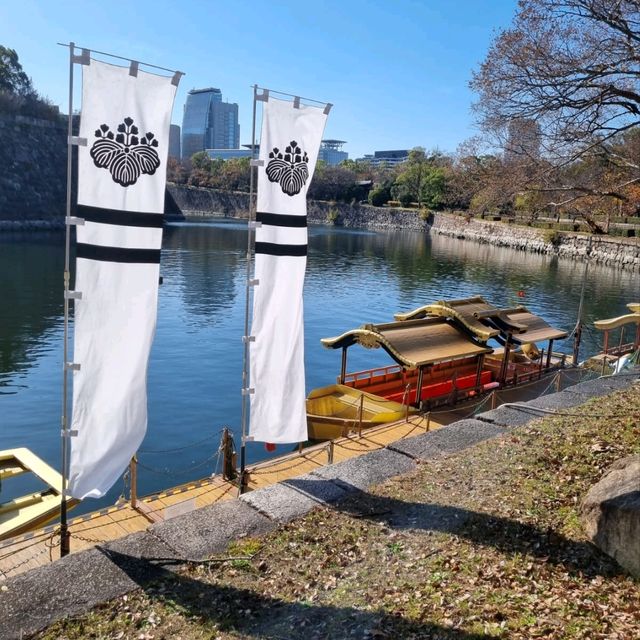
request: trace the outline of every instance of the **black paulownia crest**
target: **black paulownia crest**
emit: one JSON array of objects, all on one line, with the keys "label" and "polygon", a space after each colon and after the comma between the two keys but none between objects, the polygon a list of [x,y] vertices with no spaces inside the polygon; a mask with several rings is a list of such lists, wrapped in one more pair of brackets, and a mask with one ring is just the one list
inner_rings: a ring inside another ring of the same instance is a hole
[{"label": "black paulownia crest", "polygon": [[99,129],[95,131],[96,140],[91,148],[90,153],[95,165],[100,168],[105,168],[109,170],[114,181],[125,188],[135,183],[141,174],[153,175],[161,163],[156,149],[159,145],[153,133],[149,132],[139,138],[139,131],[132,118],[126,117],[118,127],[115,136],[107,124],[101,124]]},{"label": "black paulownia crest", "polygon": [[265,170],[269,181],[279,183],[283,192],[290,196],[293,196],[299,193],[305,184],[309,176],[308,167],[308,157],[307,153],[302,151],[294,139],[286,148],[284,154],[276,146],[269,154],[270,159]]}]

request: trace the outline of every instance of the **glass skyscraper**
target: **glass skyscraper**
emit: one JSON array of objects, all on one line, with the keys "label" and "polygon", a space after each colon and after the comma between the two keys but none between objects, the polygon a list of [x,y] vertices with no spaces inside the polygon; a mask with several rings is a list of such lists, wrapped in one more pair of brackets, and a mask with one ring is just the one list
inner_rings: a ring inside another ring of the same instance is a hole
[{"label": "glass skyscraper", "polygon": [[189,158],[195,153],[208,149],[227,149],[239,147],[238,105],[234,103],[223,103],[221,90],[213,87],[204,89],[196,89],[189,91],[184,108],[182,131],[182,158]]}]

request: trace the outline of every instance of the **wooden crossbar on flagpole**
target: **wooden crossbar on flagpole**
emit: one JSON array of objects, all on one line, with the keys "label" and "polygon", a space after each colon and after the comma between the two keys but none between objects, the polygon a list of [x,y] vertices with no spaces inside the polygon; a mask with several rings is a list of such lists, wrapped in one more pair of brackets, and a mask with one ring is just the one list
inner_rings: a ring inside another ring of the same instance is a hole
[{"label": "wooden crossbar on flagpole", "polygon": [[257,205],[256,201],[255,170],[262,162],[256,158],[256,109],[258,101],[267,102],[271,93],[293,98],[293,108],[299,108],[301,100],[323,105],[325,114],[329,113],[333,105],[330,103],[302,97],[294,94],[273,90],[252,84],[253,94],[252,127],[250,177],[250,190],[246,269],[245,319],[243,341],[242,401],[241,414],[241,445],[239,487],[239,494],[243,493],[246,487],[246,442],[253,439],[247,435],[247,427],[249,411],[249,397],[255,390],[249,387],[249,355],[250,343],[256,340],[254,336],[249,335],[249,321],[251,294],[251,288],[259,285],[259,281],[252,278],[253,255],[255,244],[255,230],[261,223],[255,222]]}]

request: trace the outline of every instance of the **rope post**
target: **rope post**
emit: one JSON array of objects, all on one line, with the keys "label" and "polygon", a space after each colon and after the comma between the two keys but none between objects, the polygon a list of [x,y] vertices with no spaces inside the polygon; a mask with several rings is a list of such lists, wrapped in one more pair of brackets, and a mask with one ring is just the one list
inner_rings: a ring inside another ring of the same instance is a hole
[{"label": "rope post", "polygon": [[408,397],[410,389],[411,384],[407,382],[404,392],[402,402],[406,407],[405,416],[405,422],[409,422],[409,406]]},{"label": "rope post", "polygon": [[235,468],[235,452],[233,448],[233,441],[228,427],[224,427],[222,435],[221,447],[223,456],[223,478],[228,481],[232,481],[238,476]]},{"label": "rope post", "polygon": [[557,374],[556,372],[555,387],[556,392],[560,392],[561,388],[561,374],[559,371]]},{"label": "rope post", "polygon": [[137,505],[137,458],[135,455],[131,458],[130,465],[130,504],[132,509],[136,509]]},{"label": "rope post", "polygon": [[492,410],[496,408],[497,404],[497,401],[496,392],[494,389],[491,394],[491,408]]},{"label": "rope post", "polygon": [[327,463],[329,464],[333,464],[334,456],[334,441],[330,439],[328,447],[328,459]]},{"label": "rope post", "polygon": [[427,433],[430,429],[431,415],[431,411],[427,412],[426,421],[425,430]]},{"label": "rope post", "polygon": [[362,428],[363,414],[364,394],[361,394],[360,401],[359,411],[358,422],[359,422],[358,429],[358,437],[361,438],[362,436]]}]

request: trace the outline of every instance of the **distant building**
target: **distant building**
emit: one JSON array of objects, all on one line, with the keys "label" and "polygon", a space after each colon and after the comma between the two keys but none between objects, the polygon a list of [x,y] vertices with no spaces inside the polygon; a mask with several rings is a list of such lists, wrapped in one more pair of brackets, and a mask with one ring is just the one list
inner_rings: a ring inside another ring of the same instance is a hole
[{"label": "distant building", "polygon": [[370,160],[372,164],[377,165],[383,164],[394,165],[404,162],[408,159],[409,154],[409,150],[387,150],[383,151],[375,151],[372,159]]},{"label": "distant building", "polygon": [[374,154],[365,154],[362,158],[358,158],[356,161],[367,162],[373,165],[382,165],[380,164],[395,165],[404,162],[408,159],[409,154],[409,150],[390,150],[386,151],[375,151]]},{"label": "distant building", "polygon": [[214,88],[205,89],[196,89],[189,91],[184,108],[182,131],[182,158],[189,158],[195,153],[209,149],[238,149],[239,143],[238,104],[222,102],[222,94],[220,89]]},{"label": "distant building", "polygon": [[505,148],[505,161],[528,160],[537,160],[540,158],[541,146],[541,131],[539,123],[531,119],[522,118],[511,120],[508,125],[508,136]]},{"label": "distant building", "polygon": [[180,126],[171,123],[170,127],[168,156],[174,158],[178,160],[181,158],[181,131]]},{"label": "distant building", "polygon": [[207,154],[208,153],[212,160],[218,159],[227,160],[237,158],[252,157],[252,153],[250,149],[206,149]]},{"label": "distant building", "polygon": [[323,161],[329,165],[337,165],[348,158],[348,153],[342,150],[342,146],[347,143],[345,141],[330,139],[322,140],[318,155],[318,159]]},{"label": "distant building", "polygon": [[[252,144],[244,144],[242,149],[206,149],[207,154],[208,153],[212,160],[217,159],[227,160],[235,158],[243,158],[245,157],[252,158]],[[258,157],[260,145],[256,143],[255,150],[256,157]]]}]

